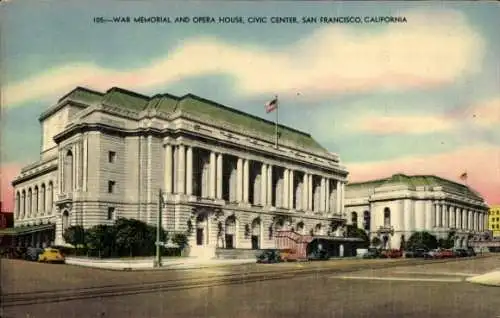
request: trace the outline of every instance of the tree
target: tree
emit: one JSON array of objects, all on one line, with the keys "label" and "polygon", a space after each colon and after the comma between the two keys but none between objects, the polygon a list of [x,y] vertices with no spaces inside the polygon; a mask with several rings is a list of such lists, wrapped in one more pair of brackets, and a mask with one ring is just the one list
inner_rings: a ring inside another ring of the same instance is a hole
[{"label": "tree", "polygon": [[188,236],[182,233],[178,233],[174,235],[172,239],[172,242],[178,245],[181,250],[185,248],[188,244]]},{"label": "tree", "polygon": [[382,242],[379,237],[373,237],[372,241],[371,242],[372,246],[376,247],[380,246]]},{"label": "tree", "polygon": [[[150,254],[155,250],[156,234],[156,226],[149,225],[144,222],[134,219],[119,218],[115,223],[116,239],[116,246],[119,252],[122,253],[126,251],[129,256],[133,256],[139,254]],[[167,233],[162,229],[160,229],[160,240],[164,242],[166,241]]]},{"label": "tree", "polygon": [[98,251],[98,256],[101,257],[102,255],[102,251],[105,250],[109,253],[113,248],[115,238],[115,234],[114,227],[112,226],[100,224],[93,227],[86,231],[85,236],[85,240],[87,245],[90,249]]},{"label": "tree", "polygon": [[424,231],[419,231],[421,232],[416,232],[411,235],[407,243],[407,248],[411,249],[418,248],[422,248],[433,249],[437,248],[438,244],[437,238],[433,235],[428,232]]},{"label": "tree", "polygon": [[74,246],[75,248],[75,253],[78,249],[79,245],[84,245],[85,243],[85,232],[84,228],[80,225],[75,225],[77,226],[71,226],[66,229],[63,234],[63,237],[66,242]]},{"label": "tree", "polygon": [[346,228],[346,233],[347,237],[352,238],[359,238],[363,240],[361,244],[363,248],[365,248],[369,247],[370,243],[370,239],[365,230],[355,227],[357,226],[351,225],[347,225]]}]

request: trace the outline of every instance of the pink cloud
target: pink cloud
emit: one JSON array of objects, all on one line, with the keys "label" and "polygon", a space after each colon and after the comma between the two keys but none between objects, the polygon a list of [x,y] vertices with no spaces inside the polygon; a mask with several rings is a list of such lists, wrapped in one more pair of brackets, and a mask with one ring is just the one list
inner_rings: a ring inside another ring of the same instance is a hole
[{"label": "pink cloud", "polygon": [[454,122],[444,117],[430,116],[375,116],[371,117],[366,117],[358,119],[356,123],[352,125],[353,129],[374,134],[394,134],[403,133],[412,134],[431,133],[451,129],[455,126]]},{"label": "pink cloud", "polygon": [[2,210],[9,212],[13,212],[14,206],[14,190],[11,184],[12,180],[18,175],[22,167],[22,164],[11,163],[5,164],[0,166],[0,201],[2,201]]},{"label": "pink cloud", "polygon": [[371,163],[355,163],[346,165],[350,172],[350,182],[356,182],[387,177],[395,173],[436,175],[453,181],[460,182],[459,177],[464,171],[467,171],[468,177],[467,183],[484,197],[490,205],[500,203],[500,147],[488,146],[470,146],[472,147],[461,148],[451,152],[440,154],[415,157],[405,157],[403,158]]}]

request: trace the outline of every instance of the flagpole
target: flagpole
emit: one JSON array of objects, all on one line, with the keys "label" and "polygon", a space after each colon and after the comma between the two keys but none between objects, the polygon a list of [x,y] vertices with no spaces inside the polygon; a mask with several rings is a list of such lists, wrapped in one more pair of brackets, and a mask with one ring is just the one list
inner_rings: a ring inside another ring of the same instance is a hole
[{"label": "flagpole", "polygon": [[275,148],[278,149],[278,121],[279,107],[279,103],[278,96],[276,96],[276,103],[277,101],[276,107],[276,111],[275,128]]}]

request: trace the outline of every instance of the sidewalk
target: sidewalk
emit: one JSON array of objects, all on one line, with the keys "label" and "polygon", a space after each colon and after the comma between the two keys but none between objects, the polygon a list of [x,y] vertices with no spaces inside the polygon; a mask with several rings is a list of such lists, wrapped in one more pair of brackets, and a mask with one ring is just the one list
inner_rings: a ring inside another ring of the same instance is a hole
[{"label": "sidewalk", "polygon": [[202,259],[191,257],[162,258],[162,267],[154,267],[155,259],[152,257],[148,258],[130,259],[103,259],[79,257],[66,257],[66,264],[104,269],[119,270],[145,270],[178,269],[192,269],[209,267],[235,265],[247,264],[256,262],[255,258],[249,259]]}]

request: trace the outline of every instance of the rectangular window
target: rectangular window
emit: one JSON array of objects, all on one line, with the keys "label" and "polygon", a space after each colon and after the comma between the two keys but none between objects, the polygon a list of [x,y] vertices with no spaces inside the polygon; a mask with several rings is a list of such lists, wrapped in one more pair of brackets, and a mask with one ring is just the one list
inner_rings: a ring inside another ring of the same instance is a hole
[{"label": "rectangular window", "polygon": [[108,193],[114,193],[115,191],[115,181],[113,181],[109,180],[108,183]]},{"label": "rectangular window", "polygon": [[108,154],[108,162],[110,163],[114,163],[116,159],[116,152],[112,151],[109,151]]},{"label": "rectangular window", "polygon": [[115,208],[113,207],[108,207],[107,215],[107,219],[109,220],[113,220],[115,216]]}]

